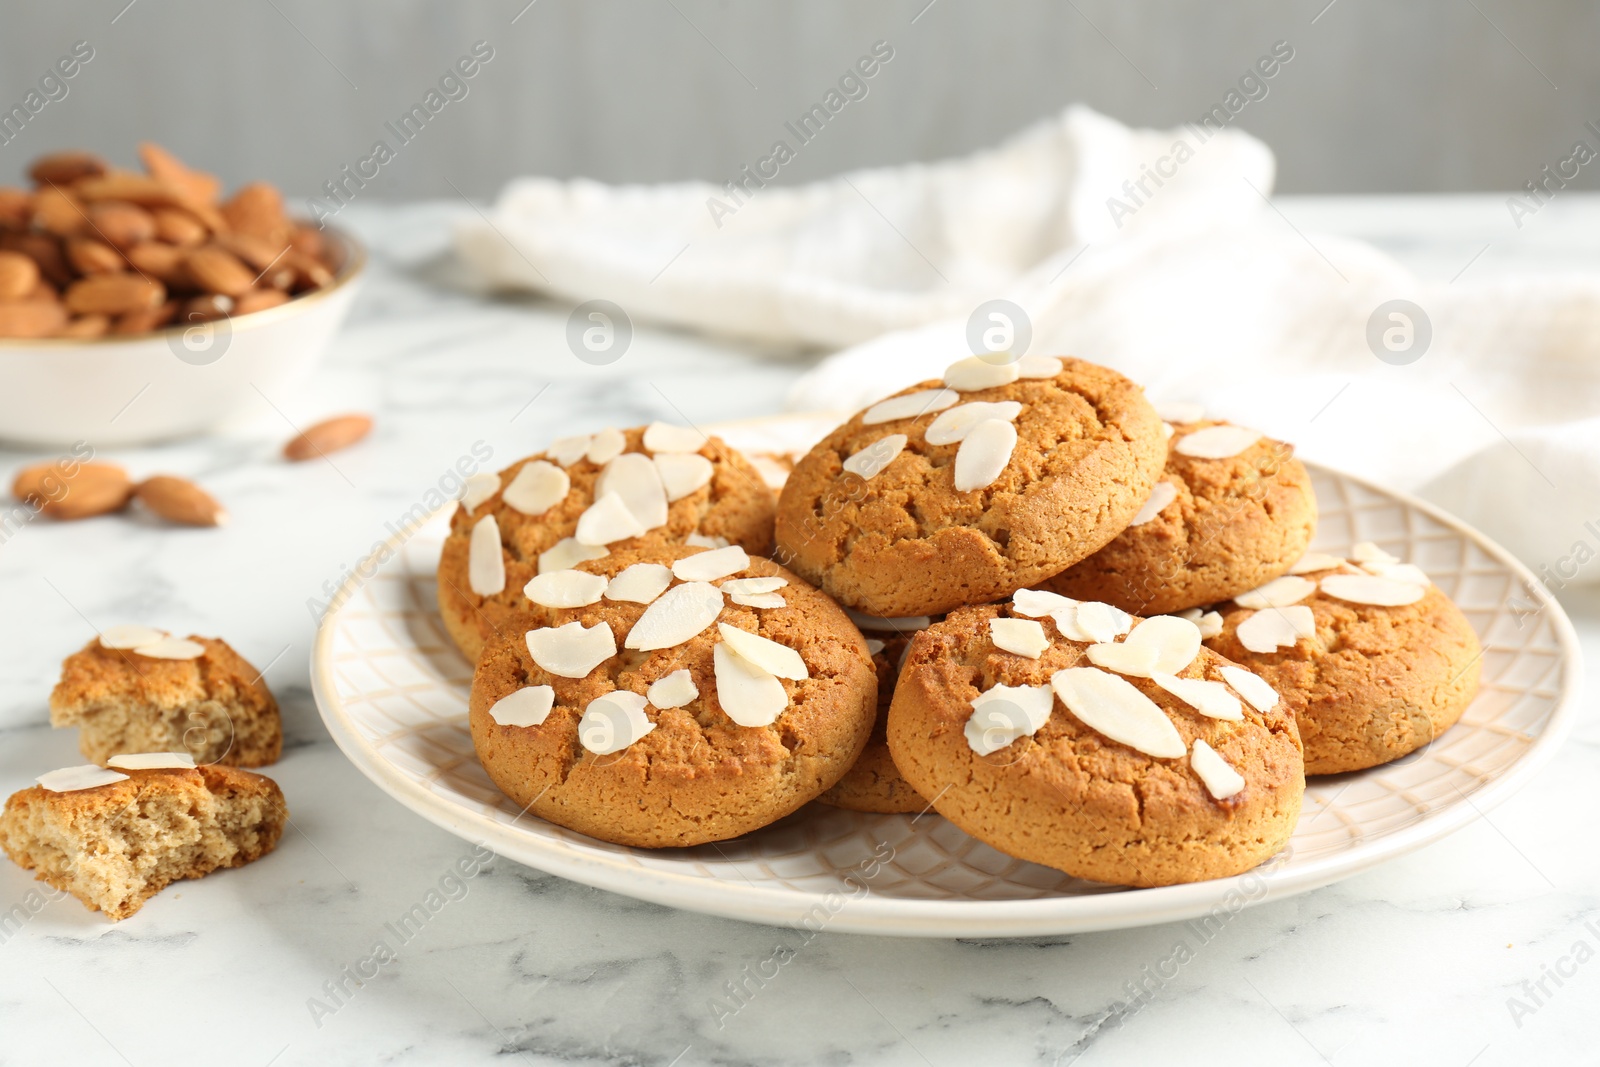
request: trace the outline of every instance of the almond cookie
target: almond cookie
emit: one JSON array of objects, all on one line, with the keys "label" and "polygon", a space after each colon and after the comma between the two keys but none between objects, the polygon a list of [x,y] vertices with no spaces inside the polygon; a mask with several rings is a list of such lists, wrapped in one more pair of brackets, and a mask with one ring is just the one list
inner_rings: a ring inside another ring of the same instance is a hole
[{"label": "almond cookie", "polygon": [[904,778],[894,764],[887,742],[887,717],[904,657],[915,634],[933,623],[928,617],[908,619],[881,619],[852,615],[853,620],[862,632],[877,673],[878,688],[876,717],[871,735],[859,758],[841,780],[817,799],[822,803],[843,809],[873,813],[917,813],[927,810],[929,804]]},{"label": "almond cookie", "polygon": [[974,357],[949,367],[943,380],[923,383],[871,406],[831,433],[800,460],[787,480],[778,505],[776,557],[843,603],[876,616],[930,615],[997,598],[1058,572],[1097,551],[1125,528],[1149,496],[1167,455],[1160,420],[1139,387],[1113,371],[1080,360],[1033,356],[997,366]]},{"label": "almond cookie", "polygon": [[1286,574],[1219,607],[1219,632],[1207,639],[1208,646],[1263,676],[1295,712],[1304,746],[1307,774],[1334,774],[1385,764],[1430,743],[1458,720],[1477,692],[1481,652],[1478,638],[1462,611],[1416,567],[1402,562],[1369,542],[1354,546],[1355,563],[1320,553],[1309,554]]},{"label": "almond cookie", "polygon": [[1166,614],[1225,600],[1282,574],[1307,550],[1316,527],[1317,509],[1309,474],[1294,456],[1292,446],[1268,438],[1255,431],[1203,417],[1191,404],[1157,407],[1172,429],[1165,471],[1131,524],[1104,548],[1047,581],[1043,587],[1076,599],[1102,601],[1139,615]]},{"label": "almond cookie", "polygon": [[646,427],[559,439],[544,452],[519,461],[497,474],[482,474],[470,480],[442,550],[438,573],[438,597],[445,628],[461,651],[474,662],[488,639],[496,635],[516,635],[528,628],[528,620],[515,617],[524,604],[521,589],[534,576],[620,551],[683,545],[738,545],[755,554],[768,552],[772,538],[774,501],[759,472],[736,450],[695,430],[658,423]]},{"label": "almond cookie", "polygon": [[1010,855],[1100,882],[1144,888],[1234,875],[1255,867],[1279,851],[1294,831],[1304,789],[1303,762],[1292,713],[1262,679],[1203,647],[1197,626],[1173,615],[1140,620],[1102,603],[1079,602],[1043,591],[1021,590],[1010,603],[961,609],[914,639],[888,716],[888,739],[897,767],[940,813],[968,833]]},{"label": "almond cookie", "polygon": [[541,818],[599,839],[637,847],[689,846],[736,837],[787,815],[827,790],[855,763],[872,728],[877,688],[871,657],[859,632],[833,602],[783,568],[734,546],[714,550],[679,546],[618,550],[570,570],[542,575],[529,594],[546,602],[545,625],[492,639],[480,657],[471,689],[469,719],[476,752],[492,780],[515,802]]},{"label": "almond cookie", "polygon": [[275,848],[289,815],[278,784],[261,775],[225,766],[196,766],[186,753],[162,753],[114,756],[111,769],[92,766],[65,768],[39,777],[39,784],[12,794],[0,816],[0,846],[19,866],[36,872],[36,877],[117,921],[135,914],[150,897],[172,882],[251,862]]},{"label": "almond cookie", "polygon": [[110,627],[63,663],[62,674],[50,697],[51,726],[79,728],[79,747],[84,756],[100,765],[121,752],[184,751],[200,763],[257,766],[275,762],[281,753],[282,731],[278,705],[255,668],[221,639],[196,636],[181,638],[145,626]]}]

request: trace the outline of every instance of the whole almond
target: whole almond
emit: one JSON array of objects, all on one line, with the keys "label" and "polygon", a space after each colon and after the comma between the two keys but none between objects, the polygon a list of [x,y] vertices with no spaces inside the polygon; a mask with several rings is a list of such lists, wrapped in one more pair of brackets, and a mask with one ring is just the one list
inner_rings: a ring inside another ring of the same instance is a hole
[{"label": "whole almond", "polygon": [[276,188],[266,182],[253,182],[240,187],[232,198],[222,205],[222,213],[232,231],[274,241],[281,245],[288,237],[288,226],[284,211],[282,196]]},{"label": "whole almond", "polygon": [[217,320],[228,317],[234,310],[234,299],[222,294],[207,294],[191,298],[182,304],[179,315],[179,321],[186,325],[193,325]]},{"label": "whole almond", "polygon": [[80,519],[120,510],[130,499],[133,487],[122,467],[113,464],[89,462],[78,465],[73,469],[64,469],[58,464],[43,464],[28,468],[19,473],[13,483],[13,493],[18,499],[36,505],[44,515],[61,520]]},{"label": "whole almond", "polygon": [[221,181],[215,176],[191,169],[174,155],[162,147],[151,142],[142,142],[138,147],[138,153],[146,168],[153,177],[183,189],[190,195],[200,200],[214,201],[221,189]]},{"label": "whole almond", "polygon": [[187,247],[203,243],[207,236],[207,228],[196,216],[180,208],[169,207],[156,209],[153,213],[156,226],[156,236],[161,240],[176,246]]},{"label": "whole almond", "polygon": [[0,302],[22,299],[34,290],[40,281],[40,275],[37,264],[30,258],[18,252],[0,251]]},{"label": "whole almond", "polygon": [[38,191],[34,196],[33,224],[40,229],[58,236],[69,236],[86,230],[88,226],[86,214],[77,200],[60,187],[48,186]]},{"label": "whole almond", "polygon": [[296,251],[319,260],[325,259],[326,245],[322,232],[310,226],[295,226],[292,231],[290,240]]},{"label": "whole almond", "polygon": [[0,187],[0,225],[21,229],[27,226],[32,216],[32,205],[33,197],[30,192],[14,187]]},{"label": "whole almond", "polygon": [[110,245],[96,238],[88,237],[74,237],[67,240],[66,249],[67,258],[80,273],[87,275],[115,273],[125,270],[128,265],[122,254]]},{"label": "whole almond", "polygon": [[34,260],[43,277],[55,285],[66,285],[75,276],[66,259],[60,242],[57,238],[41,233],[0,232],[0,248],[21,253]]},{"label": "whole almond", "polygon": [[309,427],[286,444],[284,454],[288,460],[297,462],[313,459],[352,445],[366,436],[374,424],[370,417],[360,414],[347,414],[323,421]]},{"label": "whole almond", "polygon": [[71,191],[80,199],[88,202],[119,200],[150,207],[179,205],[181,194],[170,185],[156,178],[130,171],[115,170],[74,181]]},{"label": "whole almond", "polygon": [[25,301],[9,303],[0,303],[0,337],[15,338],[34,338],[56,335],[64,326],[68,318],[61,304],[53,302]]},{"label": "whole almond", "polygon": [[182,248],[159,241],[147,241],[128,248],[124,253],[128,262],[138,271],[173,286],[188,285],[188,275],[184,265],[185,252]]},{"label": "whole almond", "polygon": [[228,514],[215,499],[194,483],[176,476],[159,475],[148,478],[137,486],[135,494],[139,501],[154,514],[171,522],[196,526],[218,526],[227,522]]},{"label": "whole almond", "polygon": [[90,338],[103,336],[110,331],[111,321],[108,316],[101,314],[90,314],[71,319],[55,336],[67,338]]},{"label": "whole almond", "polygon": [[159,306],[165,298],[165,288],[159,281],[128,273],[120,273],[85,277],[73,283],[65,293],[64,302],[68,310],[76,314],[99,313],[115,315]]},{"label": "whole almond", "polygon": [[185,265],[191,277],[200,288],[210,292],[236,296],[250,289],[255,282],[256,272],[247,267],[239,258],[219,245],[211,244],[188,251],[185,260]]},{"label": "whole almond", "polygon": [[216,243],[232,253],[258,272],[266,270],[284,259],[293,252],[289,242],[275,243],[263,238],[244,233],[232,233],[219,236]]},{"label": "whole almond", "polygon": [[276,289],[253,289],[239,296],[236,302],[232,314],[239,316],[288,303],[289,297],[286,293]]},{"label": "whole almond", "polygon": [[155,307],[127,312],[118,317],[113,325],[112,332],[118,335],[134,335],[152,332],[169,324],[177,314],[179,303],[175,300],[169,300]]},{"label": "whole almond", "polygon": [[124,249],[138,243],[154,238],[156,227],[154,218],[150,211],[131,203],[120,201],[103,201],[91,205],[87,210],[89,222],[96,235],[113,246]]},{"label": "whole almond", "polygon": [[43,186],[73,183],[83,178],[96,176],[106,173],[108,168],[104,160],[91,153],[79,151],[63,151],[46,155],[34,161],[28,172],[30,178],[37,184]]},{"label": "whole almond", "polygon": [[318,260],[292,250],[283,258],[296,272],[296,289],[302,291],[324,287],[330,285],[334,279],[332,272]]}]

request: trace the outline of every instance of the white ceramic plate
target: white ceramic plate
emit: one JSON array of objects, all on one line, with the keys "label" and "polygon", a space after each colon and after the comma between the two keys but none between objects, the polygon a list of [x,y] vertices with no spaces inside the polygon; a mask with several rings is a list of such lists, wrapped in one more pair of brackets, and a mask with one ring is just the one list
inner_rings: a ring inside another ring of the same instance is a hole
[{"label": "white ceramic plate", "polygon": [[[493,786],[474,755],[465,715],[472,668],[446,637],[436,609],[434,571],[447,521],[443,512],[410,537],[397,537],[342,589],[319,633],[311,664],[315,696],[330,732],[352,762],[389,794],[434,823],[519,862],[593,886],[677,907],[763,923],[902,936],[1004,937],[1118,928],[1197,917],[1319,888],[1427,844],[1473,820],[1524,784],[1563,742],[1576,716],[1581,666],[1575,636],[1561,608],[1511,555],[1458,521],[1428,505],[1332,471],[1311,468],[1322,513],[1315,548],[1343,554],[1355,541],[1370,540],[1422,567],[1466,611],[1484,646],[1481,693],[1457,725],[1423,750],[1386,767],[1313,781],[1291,846],[1266,866],[1240,877],[1155,889],[1127,890],[1083,881],[994,851],[936,816],[866,815],[812,805],[761,831],[731,842],[677,850],[650,851],[602,843],[523,814]],[[789,416],[710,428],[749,452],[803,448],[838,422],[832,416]]]}]

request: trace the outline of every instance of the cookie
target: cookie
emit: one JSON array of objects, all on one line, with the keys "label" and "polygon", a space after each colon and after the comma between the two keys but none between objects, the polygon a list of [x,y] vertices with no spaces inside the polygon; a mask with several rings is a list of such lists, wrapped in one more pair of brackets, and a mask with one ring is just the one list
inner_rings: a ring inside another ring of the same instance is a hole
[{"label": "cookie", "polygon": [[1309,475],[1288,445],[1228,423],[1203,418],[1186,406],[1175,405],[1161,413],[1182,416],[1169,439],[1165,473],[1129,526],[1104,548],[1045,582],[1042,587],[1075,599],[1106,602],[1138,615],[1166,614],[1226,600],[1282,574],[1305,553],[1316,528],[1317,507]]},{"label": "cookie", "polygon": [[1140,888],[1222,877],[1248,871],[1281,850],[1294,830],[1304,789],[1303,763],[1292,712],[1262,680],[1203,647],[1197,626],[1173,616],[1139,620],[1107,606],[1025,589],[1009,603],[960,609],[914,639],[897,687],[888,722],[889,746],[902,775],[953,824],[1004,853],[1091,880]]},{"label": "cookie", "polygon": [[691,544],[710,545],[736,544],[753,553],[767,553],[772,541],[774,498],[758,471],[742,455],[717,438],[657,422],[648,427],[557,440],[544,452],[521,460],[495,475],[485,473],[470,481],[442,550],[437,577],[439,607],[447,631],[461,651],[474,662],[490,636],[522,633],[531,621],[518,617],[524,584],[535,575],[620,551]]},{"label": "cookie", "polygon": [[871,657],[859,632],[833,602],[785,569],[733,546],[718,550],[679,547],[622,549],[541,580],[535,595],[575,606],[552,608],[545,626],[492,639],[478,661],[468,707],[475,750],[494,783],[516,803],[541,818],[602,840],[638,847],[686,846],[733,838],[786,816],[831,787],[855,763],[872,729],[878,687]]},{"label": "cookie", "polygon": [[1308,555],[1291,573],[1218,607],[1220,631],[1206,640],[1209,647],[1257,672],[1273,686],[1295,712],[1303,743],[1308,775],[1336,774],[1380,765],[1407,755],[1438,737],[1458,720],[1478,690],[1481,647],[1474,630],[1459,608],[1417,569],[1367,543],[1356,546],[1357,563],[1319,554]]},{"label": "cookie", "polygon": [[952,365],[943,381],[926,381],[858,413],[803,456],[785,484],[777,509],[777,559],[845,604],[875,616],[935,615],[965,605],[991,601],[1060,571],[1101,548],[1125,528],[1148,498],[1167,456],[1160,420],[1138,386],[1109,369],[1074,359],[1027,357],[998,367],[975,358]]},{"label": "cookie", "polygon": [[36,873],[36,877],[117,921],[136,913],[149,898],[175,880],[200,877],[222,868],[241,866],[270,852],[279,840],[289,814],[277,783],[261,775],[227,766],[184,766],[189,757],[155,753],[138,757],[118,756],[122,769],[66,768],[40,777],[40,784],[12,794],[0,815],[0,846],[15,863]]},{"label": "cookie", "polygon": [[281,753],[282,733],[279,707],[255,668],[221,639],[195,636],[180,638],[144,626],[119,626],[108,629],[64,661],[61,676],[50,697],[50,720],[53,727],[77,727],[80,752],[99,765],[120,752],[187,751],[198,763],[259,766],[275,762]]},{"label": "cookie", "polygon": [[870,737],[859,758],[839,782],[818,798],[819,802],[842,809],[873,813],[918,813],[928,809],[928,803],[903,777],[894,763],[887,744],[887,719],[903,658],[915,634],[932,623],[929,618],[893,620],[873,619],[857,616],[852,618],[861,630],[873,659],[878,684],[876,717]]}]

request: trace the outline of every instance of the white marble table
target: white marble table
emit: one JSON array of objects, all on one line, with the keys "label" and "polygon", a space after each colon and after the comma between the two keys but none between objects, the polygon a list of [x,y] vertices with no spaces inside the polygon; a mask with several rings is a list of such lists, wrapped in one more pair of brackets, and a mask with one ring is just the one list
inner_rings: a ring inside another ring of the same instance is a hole
[{"label": "white marble table", "polygon": [[[375,437],[329,464],[284,465],[275,456],[290,427],[266,405],[212,438],[112,455],[136,472],[193,475],[227,503],[234,523],[220,531],[177,531],[126,518],[29,526],[0,549],[0,793],[22,787],[44,769],[79,762],[71,734],[48,729],[46,703],[59,660],[102,626],[129,620],[226,637],[265,672],[287,719],[285,757],[271,772],[288,795],[294,823],[276,853],[249,868],[171,887],[130,920],[114,925],[68,898],[6,914],[36,887],[23,871],[0,859],[0,1064],[214,1062],[244,1065],[377,1063],[903,1064],[1188,1062],[1489,1065],[1592,1060],[1600,1025],[1600,854],[1594,846],[1594,783],[1600,779],[1600,729],[1592,713],[1535,785],[1465,830],[1416,854],[1322,891],[1252,909],[1203,946],[1182,926],[1002,942],[906,941],[824,933],[805,944],[793,932],[665,910],[495,859],[402,945],[388,928],[473,849],[392,802],[347,763],[321,726],[307,683],[313,621],[306,605],[478,440],[506,463],[558,434],[683,414],[698,421],[775,411],[804,361],[642,328],[622,362],[593,368],[570,356],[562,340],[567,309],[535,301],[485,301],[441,286],[448,219],[468,210],[460,204],[348,212],[375,252],[371,282],[321,370],[299,394],[271,399],[298,423],[347,409],[376,415]],[[1284,199],[1279,206],[1301,227],[1371,238],[1431,277],[1451,278],[1481,250],[1472,272],[1600,268],[1600,202],[1569,194],[1517,232],[1498,197],[1422,200]],[[1600,592],[1568,596],[1593,670],[1600,658]],[[363,986],[345,976],[382,938],[397,951]],[[764,986],[747,976],[782,945],[796,957]],[[1184,938],[1195,958],[1167,977],[1148,977]],[[32,455],[0,451],[4,477]],[[729,983],[746,987],[743,1007],[730,1014]],[[1509,996],[1533,1008],[1513,1016]]]}]

